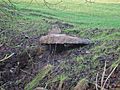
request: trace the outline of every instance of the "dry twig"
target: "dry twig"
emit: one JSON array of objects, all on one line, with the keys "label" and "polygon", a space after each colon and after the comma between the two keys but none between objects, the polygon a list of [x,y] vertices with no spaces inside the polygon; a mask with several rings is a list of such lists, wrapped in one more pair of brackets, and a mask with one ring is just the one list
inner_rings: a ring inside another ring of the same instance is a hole
[{"label": "dry twig", "polygon": [[100,89],[101,90],[106,90],[105,87],[107,82],[111,76],[114,72],[115,70],[118,66],[118,64],[116,65],[110,73],[105,80],[104,82],[105,73],[107,69],[106,68],[106,61],[105,63],[104,70],[102,74],[101,81],[101,86],[98,85],[98,72],[96,76],[96,81],[95,86],[96,84],[96,90],[98,90],[99,87]]},{"label": "dry twig", "polygon": [[2,60],[1,58],[0,62],[2,62],[8,59],[14,55],[14,53],[13,53],[8,56],[6,55]]}]

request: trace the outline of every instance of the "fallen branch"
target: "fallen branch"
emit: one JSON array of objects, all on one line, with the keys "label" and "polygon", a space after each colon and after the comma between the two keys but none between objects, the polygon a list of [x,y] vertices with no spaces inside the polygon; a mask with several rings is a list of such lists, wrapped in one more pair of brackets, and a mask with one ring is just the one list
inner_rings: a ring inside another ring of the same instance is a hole
[{"label": "fallen branch", "polygon": [[103,89],[104,88],[108,80],[114,72],[118,66],[117,64],[113,69],[109,75],[106,79],[103,85]]},{"label": "fallen branch", "polygon": [[110,73],[105,80],[104,82],[105,75],[106,69],[107,71],[106,66],[106,61],[105,63],[104,70],[102,74],[101,81],[101,85],[100,87],[97,83],[98,79],[97,80],[98,77],[98,73],[96,76],[96,81],[95,86],[96,84],[96,90],[98,90],[99,87],[100,89],[101,90],[106,90],[105,87],[107,82],[110,78],[111,76],[114,72],[118,66],[118,64],[116,65]]},{"label": "fallen branch", "polygon": [[8,56],[6,55],[2,60],[1,58],[0,62],[2,62],[8,59],[14,55],[14,53],[13,53]]},{"label": "fallen branch", "polygon": [[106,62],[105,60],[104,70],[102,74],[101,83],[101,88],[103,85],[104,80],[106,69]]}]

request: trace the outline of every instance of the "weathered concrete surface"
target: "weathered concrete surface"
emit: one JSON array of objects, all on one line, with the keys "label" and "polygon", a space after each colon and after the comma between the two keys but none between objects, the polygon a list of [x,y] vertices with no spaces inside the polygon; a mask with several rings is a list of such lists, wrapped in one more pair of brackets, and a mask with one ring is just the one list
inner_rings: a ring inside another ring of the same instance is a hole
[{"label": "weathered concrete surface", "polygon": [[67,44],[69,45],[72,44],[70,45],[74,44],[83,45],[87,45],[92,43],[90,40],[86,39],[84,39],[76,37],[71,36],[64,34],[49,34],[45,36],[42,36],[40,39],[40,44],[44,45],[57,44],[61,44],[59,45],[63,44]]}]

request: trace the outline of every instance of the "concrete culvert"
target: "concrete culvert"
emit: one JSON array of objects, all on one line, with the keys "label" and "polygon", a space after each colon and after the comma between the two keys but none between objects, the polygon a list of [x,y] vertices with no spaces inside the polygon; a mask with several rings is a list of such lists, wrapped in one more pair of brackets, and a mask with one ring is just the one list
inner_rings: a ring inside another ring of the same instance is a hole
[{"label": "concrete culvert", "polygon": [[50,34],[48,35],[42,36],[39,41],[41,45],[45,45],[49,47],[50,50],[61,51],[67,50],[80,47],[83,46],[89,45],[93,43],[88,39],[84,39],[76,37],[71,36],[64,34]]}]

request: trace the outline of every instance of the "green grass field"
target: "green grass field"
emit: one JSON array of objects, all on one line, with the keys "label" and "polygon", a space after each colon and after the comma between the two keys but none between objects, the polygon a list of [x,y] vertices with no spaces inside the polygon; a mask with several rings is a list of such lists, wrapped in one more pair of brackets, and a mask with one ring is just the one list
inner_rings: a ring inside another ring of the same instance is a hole
[{"label": "green grass field", "polygon": [[[50,17],[57,19],[62,20],[66,22],[71,23],[79,27],[80,28],[103,28],[101,29],[106,28],[106,29],[115,28],[120,28],[120,6],[119,6],[120,4],[114,3],[115,4],[105,3],[91,3],[79,2],[79,0],[73,1],[75,0],[68,1],[62,0],[64,1],[56,5],[49,5],[50,9],[44,5],[45,4],[41,1],[42,2],[32,2],[30,5],[30,1],[26,2],[22,2],[16,3],[17,8],[18,8],[23,11],[27,15],[24,17],[29,17],[31,19],[37,19],[37,20],[42,18],[44,17],[40,17],[40,15],[45,16],[49,18]],[[48,2],[53,4],[60,0],[49,0]],[[34,13],[34,15],[31,14]]]}]

